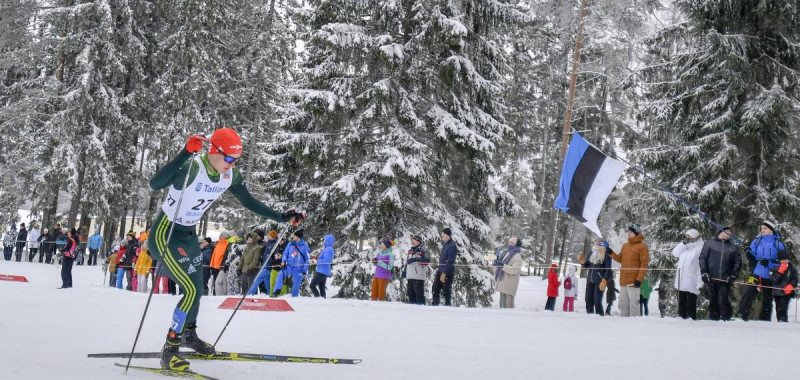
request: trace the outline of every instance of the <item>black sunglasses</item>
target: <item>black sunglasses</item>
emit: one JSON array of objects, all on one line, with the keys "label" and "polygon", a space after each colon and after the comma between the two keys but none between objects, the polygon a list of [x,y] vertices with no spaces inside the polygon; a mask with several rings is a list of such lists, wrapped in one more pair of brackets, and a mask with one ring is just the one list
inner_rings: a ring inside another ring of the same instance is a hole
[{"label": "black sunglasses", "polygon": [[238,159],[237,157],[233,157],[226,154],[224,152],[222,149],[214,144],[211,145],[224,157],[224,161],[227,163],[235,163]]}]

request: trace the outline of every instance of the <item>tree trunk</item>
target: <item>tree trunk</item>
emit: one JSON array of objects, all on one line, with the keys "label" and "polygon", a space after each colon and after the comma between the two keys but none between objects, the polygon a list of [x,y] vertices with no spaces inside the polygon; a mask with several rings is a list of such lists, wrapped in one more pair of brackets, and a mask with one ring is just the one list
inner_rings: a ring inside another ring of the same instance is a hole
[{"label": "tree trunk", "polygon": [[126,222],[128,210],[127,207],[123,210],[123,212],[120,218],[119,225],[119,236],[123,236],[127,233],[126,228]]},{"label": "tree trunk", "polygon": [[68,228],[76,227],[77,217],[78,212],[81,205],[81,201],[84,181],[85,175],[85,167],[81,161],[79,165],[77,182],[75,190],[72,194],[69,211],[67,223]]}]

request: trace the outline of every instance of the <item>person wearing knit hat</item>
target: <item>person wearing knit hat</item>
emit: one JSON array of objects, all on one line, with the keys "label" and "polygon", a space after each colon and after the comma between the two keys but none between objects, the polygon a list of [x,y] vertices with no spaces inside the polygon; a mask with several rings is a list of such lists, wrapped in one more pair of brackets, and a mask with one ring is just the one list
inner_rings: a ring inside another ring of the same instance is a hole
[{"label": "person wearing knit hat", "polygon": [[[264,241],[265,236],[264,234],[264,230],[256,230],[262,240],[260,244],[262,248],[260,260],[261,264],[267,263],[277,242],[277,232],[271,229],[266,235],[266,241]],[[252,285],[248,291],[248,294],[253,295],[260,289],[266,294],[269,295],[271,273],[272,269],[264,266],[258,273]]]},{"label": "person wearing knit hat", "polygon": [[292,278],[292,297],[298,297],[301,284],[305,278],[308,271],[310,250],[308,245],[304,239],[304,231],[301,229],[294,232],[289,243],[286,246],[282,254],[282,270],[280,271],[276,280],[275,287],[272,291],[272,296],[276,296],[281,292],[285,278]]},{"label": "person wearing knit hat", "polygon": [[774,297],[776,305],[776,316],[778,322],[788,322],[788,307],[790,302],[793,297],[795,289],[798,285],[798,273],[795,267],[791,262],[789,252],[783,249],[778,255],[779,267],[772,271],[772,277],[773,285],[772,293]]},{"label": "person wearing knit hat", "polygon": [[749,286],[745,288],[738,309],[738,315],[744,320],[750,320],[750,310],[753,302],[759,293],[763,294],[762,299],[759,320],[770,321],[772,313],[773,294],[769,288],[773,285],[771,276],[771,272],[780,266],[778,259],[779,252],[787,250],[784,243],[776,231],[776,223],[764,219],[761,225],[761,235],[752,241],[745,253],[753,269],[752,274],[748,280],[761,286]]},{"label": "person wearing knit hat", "polygon": [[392,248],[392,243],[390,239],[384,237],[379,246],[379,251],[373,259],[372,262],[376,266],[372,282],[371,293],[371,301],[386,301],[386,290],[391,280],[392,276],[391,272],[394,265],[394,256]]},{"label": "person wearing knit hat", "polygon": [[452,230],[448,227],[443,229],[440,235],[443,243],[440,253],[439,259],[439,263],[436,274],[434,278],[432,289],[432,305],[437,306],[440,304],[440,299],[443,292],[445,306],[451,306],[452,296],[452,284],[455,274],[455,261],[458,254],[458,247],[452,239]]},{"label": "person wearing knit hat", "polygon": [[628,240],[622,247],[619,254],[611,252],[611,256],[614,261],[621,263],[619,286],[620,296],[618,306],[622,317],[640,316],[639,308],[640,304],[641,286],[647,271],[649,264],[649,251],[647,246],[644,242],[644,238],[638,225],[633,224],[628,227]]},{"label": "person wearing knit hat", "polygon": [[672,255],[678,258],[677,267],[677,271],[678,275],[675,276],[674,285],[678,292],[678,313],[681,318],[696,320],[697,302],[697,298],[703,285],[701,278],[701,270],[699,262],[701,254],[705,243],[696,229],[688,229],[684,234],[684,239],[673,248]]},{"label": "person wearing knit hat", "polygon": [[[204,214],[223,193],[229,192],[247,209],[262,217],[281,223],[290,223],[296,225],[305,219],[305,215],[294,208],[282,213],[275,210],[258,200],[248,191],[242,174],[236,164],[243,153],[242,140],[236,131],[228,127],[216,129],[209,139],[201,134],[191,136],[176,157],[160,168],[150,180],[149,185],[153,191],[168,189],[167,195],[152,225],[148,242],[150,252],[166,272],[167,276],[174,281],[185,291],[174,311],[161,356],[161,366],[166,369],[181,371],[189,370],[189,363],[177,354],[181,345],[204,355],[212,355],[216,348],[198,338],[196,330],[199,302],[203,294],[203,283],[201,254],[195,231],[196,224],[203,218]],[[208,142],[208,153],[200,153]]]},{"label": "person wearing knit hat", "polygon": [[403,270],[403,277],[407,278],[408,300],[409,304],[426,305],[424,286],[425,282],[428,276],[428,268],[430,261],[430,255],[422,244],[423,238],[419,235],[412,235],[411,241],[412,247],[407,251],[406,261],[406,265]]}]

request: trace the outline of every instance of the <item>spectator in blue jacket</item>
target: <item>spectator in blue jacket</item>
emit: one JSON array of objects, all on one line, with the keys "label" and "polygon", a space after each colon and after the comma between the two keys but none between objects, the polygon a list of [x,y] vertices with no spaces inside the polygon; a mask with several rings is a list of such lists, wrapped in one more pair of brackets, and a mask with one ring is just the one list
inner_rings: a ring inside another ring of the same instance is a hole
[{"label": "spectator in blue jacket", "polygon": [[335,240],[333,235],[324,235],[324,248],[318,257],[316,271],[310,285],[314,297],[319,297],[326,298],[326,283],[327,279],[331,274],[331,265],[334,255],[334,249],[333,247]]},{"label": "spectator in blue jacket", "polygon": [[587,271],[586,289],[585,294],[586,309],[588,314],[597,314],[601,316],[605,315],[602,303],[604,293],[611,275],[611,252],[608,242],[597,239],[587,257],[582,254],[578,254],[578,260]]},{"label": "spectator in blue jacket", "polygon": [[274,296],[277,296],[282,288],[284,277],[288,277],[292,279],[292,297],[298,297],[301,284],[308,270],[310,250],[304,238],[304,233],[302,229],[294,232],[292,239],[287,245],[282,255],[283,259],[282,265],[284,268],[280,272],[276,281],[275,287],[272,291]]},{"label": "spectator in blue jacket", "polygon": [[206,237],[200,241],[200,250],[202,258],[202,268],[203,290],[203,295],[209,295],[209,288],[208,284],[211,277],[211,270],[210,266],[212,253],[213,251],[212,240],[210,237]]},{"label": "spectator in blue jacket", "polygon": [[[265,290],[270,288],[271,267],[270,269],[263,265],[268,262],[271,254],[277,242],[277,232],[273,230],[270,230],[267,235],[267,241],[262,243],[263,250],[262,251],[260,261],[262,268],[248,292],[249,295],[257,294],[256,293],[260,287]],[[263,238],[263,231],[259,230],[257,233]]]},{"label": "spectator in blue jacket", "polygon": [[441,236],[443,243],[439,258],[439,263],[432,289],[432,305],[436,306],[440,304],[440,293],[444,293],[445,306],[451,306],[452,292],[452,284],[455,273],[455,261],[458,253],[458,249],[455,243],[452,239],[452,232],[449,227],[442,229]]},{"label": "spectator in blue jacket", "polygon": [[770,322],[772,313],[773,295],[769,288],[773,285],[770,271],[779,267],[778,255],[779,251],[785,251],[786,247],[776,232],[776,223],[769,221],[764,221],[761,226],[761,235],[751,242],[750,246],[746,253],[753,269],[753,273],[749,278],[747,282],[754,286],[747,286],[739,303],[738,314],[744,320],[748,320],[751,307],[758,293],[762,294],[761,312],[758,319]]},{"label": "spectator in blue jacket", "polygon": [[102,235],[100,233],[100,228],[96,226],[95,233],[88,238],[89,259],[87,265],[90,266],[97,265],[97,259],[98,253],[101,248],[103,241]]}]

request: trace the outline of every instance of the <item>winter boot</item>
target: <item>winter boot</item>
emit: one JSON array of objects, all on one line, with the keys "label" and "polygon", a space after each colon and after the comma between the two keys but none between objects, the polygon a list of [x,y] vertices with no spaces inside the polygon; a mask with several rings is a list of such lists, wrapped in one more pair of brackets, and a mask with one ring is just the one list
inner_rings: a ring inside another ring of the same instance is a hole
[{"label": "winter boot", "polygon": [[196,329],[196,324],[187,324],[184,330],[183,337],[183,341],[181,346],[189,348],[195,351],[200,354],[205,355],[213,355],[216,351],[214,346],[202,340],[197,336]]},{"label": "winter boot", "polygon": [[181,336],[170,329],[166,341],[161,353],[161,367],[165,369],[177,371],[185,371],[189,370],[189,362],[183,359],[178,355],[181,344]]}]

